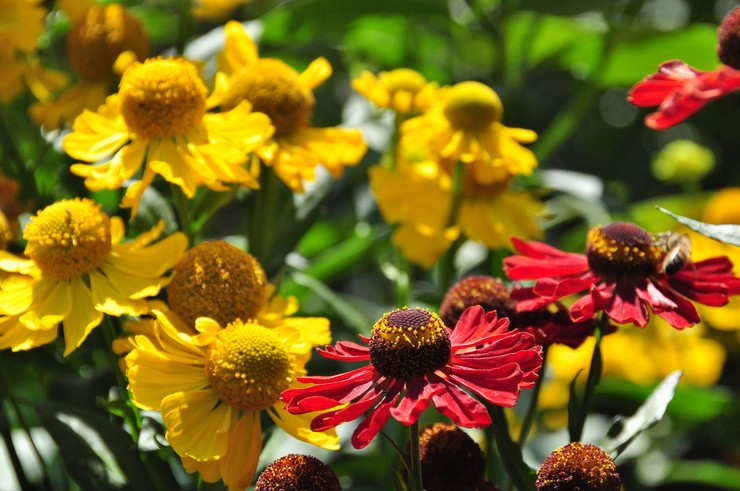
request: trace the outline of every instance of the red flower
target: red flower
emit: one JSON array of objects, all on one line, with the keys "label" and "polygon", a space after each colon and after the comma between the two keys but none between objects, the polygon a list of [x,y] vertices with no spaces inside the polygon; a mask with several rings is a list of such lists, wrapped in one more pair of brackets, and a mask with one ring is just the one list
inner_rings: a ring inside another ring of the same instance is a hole
[{"label": "red flower", "polygon": [[693,68],[678,59],[662,63],[657,73],[646,77],[632,88],[628,95],[628,100],[638,106],[659,106],[658,111],[650,114],[645,118],[645,124],[652,129],[666,129],[683,121],[710,101],[722,97],[731,92],[740,89],[740,71],[723,64],[718,70],[705,72]]},{"label": "red flower", "polygon": [[642,328],[648,323],[649,309],[679,330],[697,323],[701,320],[691,300],[710,306],[726,305],[729,296],[740,292],[740,280],[734,276],[732,262],[726,257],[717,257],[694,263],[687,260],[678,271],[664,267],[665,258],[671,251],[660,238],[631,223],[619,222],[602,227],[596,227],[589,231],[587,255],[564,252],[543,243],[513,240],[514,247],[521,254],[504,259],[505,271],[511,280],[536,280],[534,286],[515,290],[511,296],[518,300],[518,310],[535,310],[564,297],[585,292],[569,310],[573,321],[585,321],[601,310],[616,323],[632,323]]},{"label": "red flower", "polygon": [[368,413],[353,434],[352,443],[355,448],[364,448],[377,434],[390,416],[407,426],[413,424],[430,403],[459,426],[481,428],[490,424],[491,420],[484,405],[466,392],[463,387],[496,405],[511,407],[516,403],[520,389],[533,386],[542,362],[542,347],[536,346],[532,334],[508,330],[508,320],[498,318],[495,312],[486,313],[481,306],[474,306],[464,312],[454,330],[448,329],[436,314],[421,309],[400,309],[384,315],[375,325],[371,337],[360,337],[369,347],[350,342],[339,342],[319,352],[326,358],[350,362],[371,362],[365,366],[339,375],[301,377],[298,381],[315,385],[283,391],[282,397],[289,412],[296,414],[325,410],[312,421],[311,429],[332,428]]}]

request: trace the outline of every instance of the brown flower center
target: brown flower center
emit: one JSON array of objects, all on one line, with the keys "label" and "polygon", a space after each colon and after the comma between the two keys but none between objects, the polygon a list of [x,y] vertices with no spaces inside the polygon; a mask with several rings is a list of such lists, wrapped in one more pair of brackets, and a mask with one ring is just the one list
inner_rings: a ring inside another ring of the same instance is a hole
[{"label": "brown flower center", "polygon": [[274,461],[266,467],[255,484],[255,491],[341,491],[340,481],[332,469],[320,460],[312,456],[293,454],[289,454]]},{"label": "brown flower center", "polygon": [[275,127],[276,135],[286,135],[309,125],[315,101],[312,92],[300,83],[298,72],[281,60],[266,58],[259,60],[235,73],[232,77],[228,91],[221,104],[223,110],[228,110],[236,106],[240,101],[247,100],[252,104],[253,110],[267,114]]},{"label": "brown flower center", "polygon": [[608,454],[596,446],[579,442],[574,442],[555,450],[545,461],[537,473],[536,491],[563,491],[582,490],[605,491],[620,491],[620,478],[613,461]]},{"label": "brown flower center", "polygon": [[506,317],[512,317],[516,310],[515,302],[511,299],[509,289],[500,279],[486,276],[469,276],[461,280],[450,288],[443,298],[440,309],[440,316],[448,327],[453,329],[463,312],[468,308],[475,305],[483,307],[486,312],[495,310],[499,318]]},{"label": "brown flower center", "polygon": [[619,277],[628,276],[632,277],[649,276],[657,271],[663,251],[663,246],[655,243],[652,235],[637,225],[626,222],[617,222],[604,226],[598,226],[591,229],[588,233],[587,255],[589,264],[592,270],[602,275],[612,277]]},{"label": "brown flower center", "polygon": [[399,379],[407,379],[431,372],[444,366],[450,358],[451,344],[443,321],[439,316],[425,309],[417,309],[402,308],[386,314],[374,324],[370,341],[370,355],[373,366],[384,376]]},{"label": "brown flower center", "polygon": [[140,61],[144,59],[149,55],[151,49],[148,36],[141,22],[130,14],[125,8],[117,4],[102,6],[94,5],[74,23],[66,41],[66,53],[74,71],[87,81],[97,81],[110,79],[114,77],[113,66],[118,56],[126,51],[132,51]]}]

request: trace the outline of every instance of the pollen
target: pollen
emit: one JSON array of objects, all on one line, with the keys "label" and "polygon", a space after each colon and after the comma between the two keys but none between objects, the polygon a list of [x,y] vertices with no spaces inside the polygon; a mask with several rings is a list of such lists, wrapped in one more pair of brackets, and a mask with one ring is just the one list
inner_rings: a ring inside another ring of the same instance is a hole
[{"label": "pollen", "polygon": [[419,73],[414,70],[405,68],[400,68],[386,72],[382,72],[379,76],[380,81],[386,88],[392,102],[396,93],[406,92],[415,95],[427,84],[427,80]]},{"label": "pollen", "polygon": [[236,106],[240,102],[247,99],[252,105],[254,111],[263,113],[268,116],[275,127],[276,135],[286,135],[309,125],[315,101],[312,92],[300,83],[298,72],[281,60],[266,58],[262,58],[243,68],[232,76],[229,88],[221,104],[222,110],[228,110]]},{"label": "pollen", "polygon": [[637,225],[626,222],[616,222],[605,226],[598,226],[591,229],[588,234],[587,257],[591,269],[600,274],[612,277],[631,277],[648,276],[656,272],[664,249],[661,245],[654,242],[652,235]]},{"label": "pollen", "polygon": [[108,80],[114,77],[113,67],[118,56],[127,51],[131,51],[140,61],[148,57],[151,50],[148,36],[141,22],[120,5],[113,4],[105,6],[93,6],[73,24],[66,42],[66,53],[75,72],[83,79],[91,82]]},{"label": "pollen", "polygon": [[206,109],[207,89],[193,64],[181,58],[154,58],[130,66],[124,73],[119,86],[119,93],[121,101],[121,112],[128,128],[142,138],[156,139],[181,134],[195,127],[201,121]]},{"label": "pollen", "polygon": [[207,377],[214,389],[225,403],[244,411],[255,411],[268,408],[279,400],[280,393],[288,387],[295,377],[295,370],[292,358],[275,332],[260,325],[236,321],[224,328],[210,344],[208,350],[208,358],[205,367]]},{"label": "pollen", "polygon": [[421,376],[442,367],[449,361],[451,345],[445,324],[438,315],[425,309],[402,308],[387,313],[374,324],[370,341],[370,355],[373,366],[383,375],[398,379],[408,379],[414,376]]},{"label": "pollen", "polygon": [[473,81],[465,81],[457,84],[450,88],[444,106],[444,114],[454,129],[475,133],[483,130],[495,122],[501,121],[503,114],[503,106],[496,92],[484,84]]},{"label": "pollen", "polygon": [[207,241],[194,247],[185,253],[173,270],[172,279],[166,290],[170,307],[187,324],[193,326],[197,317],[210,317],[222,325],[226,325],[238,319],[245,321],[255,318],[266,301],[267,289],[266,275],[262,267],[254,256],[224,241]]},{"label": "pollen", "polygon": [[111,250],[111,242],[110,221],[99,205],[88,199],[77,198],[57,202],[45,208],[32,217],[25,229],[23,236],[27,241],[25,253],[32,258],[42,272],[47,277],[60,280],[81,276],[94,270],[105,262]]}]

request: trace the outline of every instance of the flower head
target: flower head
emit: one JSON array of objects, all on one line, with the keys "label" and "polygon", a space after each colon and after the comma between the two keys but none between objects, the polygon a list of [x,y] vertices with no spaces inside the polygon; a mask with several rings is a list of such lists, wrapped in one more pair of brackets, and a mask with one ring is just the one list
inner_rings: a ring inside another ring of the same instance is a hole
[{"label": "flower head", "polygon": [[[440,314],[448,326],[454,326],[463,312],[472,305],[479,305],[487,311],[495,310],[500,318],[507,318],[510,323],[510,329],[518,329],[533,334],[538,345],[547,346],[555,343],[564,344],[572,348],[578,347],[585,339],[593,334],[596,323],[594,317],[578,323],[571,320],[565,307],[558,302],[530,311],[521,311],[517,309],[517,301],[512,297],[519,297],[515,292],[513,296],[511,290],[498,278],[477,275],[463,278],[446,292],[441,305]],[[609,326],[607,333],[613,332],[616,328]]]},{"label": "flower head", "polygon": [[444,491],[452,489],[460,491],[477,491],[484,478],[485,468],[485,456],[479,445],[466,433],[454,425],[443,423],[436,423],[421,429],[419,436],[420,456],[423,484],[426,491]]},{"label": "flower head", "polygon": [[444,165],[449,173],[459,161],[471,167],[473,179],[480,184],[488,185],[507,181],[512,175],[530,175],[537,164],[534,153],[519,144],[533,142],[536,138],[536,133],[530,130],[506,127],[501,123],[503,116],[503,107],[497,93],[480,82],[467,81],[459,83],[438,93],[440,102],[420,116],[406,121],[401,128],[401,145],[405,148],[428,148],[432,155]]},{"label": "flower head", "polygon": [[537,491],[619,491],[621,482],[614,463],[608,454],[596,446],[579,442],[573,442],[555,450],[544,462],[538,471],[536,485]]},{"label": "flower head", "polygon": [[715,165],[715,157],[710,149],[691,140],[678,139],[671,142],[661,149],[653,159],[651,167],[653,175],[660,181],[679,184],[686,183],[694,183],[701,180],[712,171]]},{"label": "flower head", "polygon": [[609,225],[594,227],[588,232],[587,255],[564,252],[542,243],[513,240],[514,246],[520,255],[506,258],[504,262],[505,271],[511,280],[536,280],[534,287],[517,289],[518,310],[531,310],[540,308],[566,296],[585,292],[571,307],[570,314],[573,321],[585,321],[601,310],[616,323],[632,323],[643,328],[647,324],[650,309],[675,327],[681,329],[696,324],[700,319],[692,300],[706,305],[719,306],[726,304],[730,296],[739,293],[740,280],[732,274],[732,264],[727,257],[717,257],[694,263],[688,258],[683,241],[674,242],[670,234],[653,235],[636,225],[625,222],[616,222]]},{"label": "flower head", "polygon": [[70,167],[73,173],[85,178],[85,184],[90,190],[117,189],[144,167],[140,180],[128,186],[121,207],[131,207],[135,216],[142,194],[157,174],[180,188],[187,197],[192,198],[198,187],[205,186],[216,191],[226,191],[228,183],[256,187],[256,170],[245,165],[247,154],[253,151],[272,135],[273,129],[266,115],[250,112],[250,106],[246,101],[227,112],[211,114],[206,111],[207,89],[193,64],[181,58],[155,58],[131,65],[123,74],[118,93],[110,96],[97,112],[85,112],[75,120],[72,132],[64,138],[63,147],[70,156],[88,162],[103,162],[94,164],[78,163]]},{"label": "flower head", "polygon": [[727,14],[721,23],[718,32],[718,56],[722,63],[735,69],[740,69],[740,7],[735,7],[731,12]]},{"label": "flower head", "polygon": [[38,46],[38,39],[44,29],[44,21],[46,13],[40,0],[0,0],[0,63],[3,68],[3,75],[0,79],[0,101],[9,101],[21,92],[24,87],[23,80],[33,68],[26,59],[28,55],[35,54]]},{"label": "flower head", "polygon": [[255,485],[255,491],[341,491],[341,485],[337,476],[331,468],[315,457],[308,455],[289,454],[274,461],[261,473]]},{"label": "flower head", "polygon": [[426,267],[431,267],[462,233],[469,239],[483,244],[490,248],[506,247],[514,236],[537,238],[543,234],[539,218],[544,205],[526,192],[515,190],[508,179],[500,183],[485,185],[479,183],[473,178],[471,169],[466,167],[456,215],[451,217],[455,195],[453,179],[444,167],[432,161],[408,163],[402,161],[395,170],[375,165],[370,170],[370,185],[384,219],[389,223],[399,224],[391,239],[409,260]]},{"label": "flower head", "polygon": [[428,82],[424,76],[414,70],[406,68],[399,68],[394,70],[381,72],[376,76],[368,71],[364,71],[360,76],[352,81],[353,88],[380,108],[389,108],[400,114],[409,115],[423,111],[431,107],[435,101],[434,96],[437,89],[437,84],[433,82]]},{"label": "flower head", "polygon": [[722,97],[733,91],[740,90],[740,72],[729,66],[724,65],[715,71],[703,71],[693,68],[679,60],[671,60],[661,64],[657,73],[648,76],[633,86],[628,95],[628,100],[633,104],[644,107],[659,106],[657,111],[646,116],[644,124],[653,129],[667,129],[683,121],[711,101]]},{"label": "flower head", "polygon": [[0,312],[3,325],[0,344],[1,348],[27,349],[51,342],[57,337],[57,325],[63,324],[66,356],[76,349],[102,320],[104,314],[116,316],[145,314],[150,308],[146,298],[154,296],[167,284],[168,278],[163,276],[173,265],[184,251],[186,240],[183,234],[177,233],[154,245],[150,245],[161,234],[164,224],[128,243],[122,243],[124,233],[123,222],[118,217],[110,218],[90,199],[61,200],[45,208],[32,217],[24,232],[27,259],[18,258],[6,252],[1,253],[0,268],[11,275],[0,285]]},{"label": "flower head", "polygon": [[296,415],[326,410],[312,420],[311,427],[318,432],[355,419],[368,412],[353,434],[352,443],[355,448],[364,448],[377,434],[390,416],[406,425],[411,425],[431,403],[459,426],[480,428],[490,424],[491,420],[484,406],[461,388],[467,388],[495,405],[514,406],[521,388],[532,387],[541,364],[541,347],[535,346],[533,336],[527,333],[507,332],[508,321],[498,319],[494,311],[486,314],[480,306],[466,310],[453,332],[446,328],[439,316],[427,310],[403,308],[386,314],[374,324],[371,338],[361,337],[365,346],[350,342],[339,342],[320,351],[323,357],[348,362],[370,362],[366,366],[340,375],[303,377],[298,380],[311,386],[286,390],[282,396],[288,411]]},{"label": "flower head", "polygon": [[304,72],[300,73],[281,60],[259,57],[256,46],[241,24],[232,20],[225,25],[226,38],[224,50],[219,59],[219,73],[216,79],[216,90],[209,100],[209,105],[230,109],[243,101],[249,101],[255,110],[267,114],[275,128],[275,137],[258,154],[294,192],[304,192],[303,182],[314,180],[316,167],[321,164],[335,177],[340,177],[345,166],[358,164],[367,149],[359,131],[339,128],[315,128],[310,125],[314,103],[313,90],[331,75],[332,68],[324,58],[315,59]]},{"label": "flower head", "polygon": [[223,328],[213,319],[199,318],[194,327],[185,325],[179,317],[166,310],[153,309],[152,334],[137,334],[130,341],[133,348],[126,356],[125,361],[134,403],[144,409],[160,410],[167,430],[166,437],[172,448],[181,456],[187,472],[198,471],[206,482],[224,481],[230,491],[243,490],[250,484],[255,473],[262,444],[260,416],[263,411],[280,427],[296,438],[330,450],[338,448],[336,434],[331,432],[317,433],[310,430],[306,417],[295,416],[285,411],[279,397],[282,390],[297,385],[296,378],[303,375],[312,349],[311,338],[328,334],[328,321],[316,318],[313,323],[304,323],[299,329],[286,323],[268,328],[257,323],[238,320]]},{"label": "flower head", "polygon": [[42,98],[41,102],[33,104],[29,111],[34,122],[50,130],[58,129],[61,125],[72,120],[86,109],[93,110],[105,102],[105,97],[112,92],[114,82],[126,66],[136,60],[144,60],[149,54],[151,49],[148,36],[142,23],[120,4],[100,5],[93,4],[83,13],[73,18],[73,24],[66,42],[66,54],[74,72],[80,78],[79,82],[64,89],[60,94],[54,95],[49,94]]},{"label": "flower head", "polygon": [[170,308],[179,315],[185,324],[193,326],[198,317],[210,317],[222,325],[226,325],[238,319],[246,320],[255,319],[266,300],[268,291],[265,273],[258,261],[250,254],[224,241],[208,241],[195,246],[186,253],[174,267],[172,279],[166,290]]}]

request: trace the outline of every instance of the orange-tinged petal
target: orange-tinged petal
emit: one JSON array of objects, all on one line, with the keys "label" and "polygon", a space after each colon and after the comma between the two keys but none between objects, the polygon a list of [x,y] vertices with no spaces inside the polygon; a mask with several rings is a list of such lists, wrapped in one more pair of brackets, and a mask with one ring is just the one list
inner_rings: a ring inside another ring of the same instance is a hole
[{"label": "orange-tinged petal", "polygon": [[260,421],[260,413],[256,411],[246,411],[241,418],[233,428],[229,437],[228,450],[225,456],[220,459],[220,474],[229,491],[241,491],[247,488],[253,479],[258,463],[262,447],[262,435]]}]

